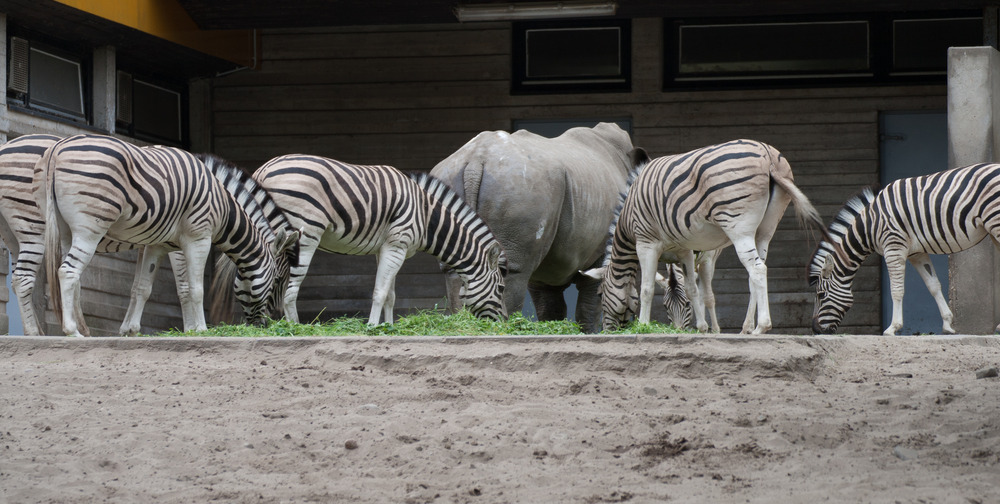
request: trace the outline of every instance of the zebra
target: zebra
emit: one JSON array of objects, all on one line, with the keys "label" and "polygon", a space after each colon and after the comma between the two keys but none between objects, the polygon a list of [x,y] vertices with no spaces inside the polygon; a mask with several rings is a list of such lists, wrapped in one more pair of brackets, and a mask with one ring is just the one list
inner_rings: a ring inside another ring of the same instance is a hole
[{"label": "zebra", "polygon": [[[275,305],[275,255],[298,237],[280,231],[269,238],[261,233],[243,208],[194,155],[180,149],[160,146],[140,148],[113,137],[94,135],[77,135],[60,141],[46,151],[36,167],[34,176],[35,200],[49,224],[45,229],[46,264],[52,299],[66,335],[83,336],[79,330],[80,276],[104,238],[132,245],[145,245],[137,270],[129,312],[139,316],[152,288],[151,273],[164,252],[183,250],[186,266],[189,306],[184,311],[193,318],[185,323],[185,330],[203,330],[207,328],[204,315],[202,278],[207,257],[213,243],[236,263],[241,288],[237,293],[248,321],[260,324]],[[68,248],[64,257],[60,247]]]},{"label": "zebra", "polygon": [[[731,243],[749,274],[750,300],[742,332],[763,333],[772,327],[767,296],[766,258],[768,245],[788,204],[793,203],[801,220],[822,229],[823,225],[818,213],[800,189],[795,186],[789,163],[773,146],[752,140],[740,139],[680,154],[654,159],[643,167],[629,190],[610,239],[610,253],[606,254],[604,266],[588,271],[589,275],[601,277],[603,324],[605,330],[613,330],[622,324],[628,308],[628,286],[634,282],[637,271],[641,268],[639,322],[649,323],[656,265],[663,252],[675,253],[686,271],[695,271],[695,251],[716,250]],[[698,331],[707,331],[708,327],[704,317],[705,304],[696,282],[686,282],[685,289],[692,306]]]},{"label": "zebra", "polygon": [[[44,311],[44,300],[39,285],[44,278],[40,273],[44,251],[44,239],[45,222],[35,201],[31,198],[33,173],[36,164],[46,150],[60,140],[58,136],[42,134],[20,136],[0,146],[0,179],[4,182],[0,188],[0,235],[14,254],[15,262],[11,283],[17,297],[25,335],[42,335],[40,314]],[[225,181],[244,179],[250,183],[248,188],[261,205],[270,207],[268,218],[275,229],[283,228],[287,230],[287,221],[279,211],[275,212],[273,203],[262,189],[253,190],[254,181],[240,170],[229,167],[221,159],[201,154],[200,158],[226,185],[228,190],[239,199],[240,184],[232,184]],[[190,325],[194,317],[189,308],[186,266],[182,252],[174,251],[169,254],[185,322]],[[137,301],[133,298],[119,333],[125,335],[138,333],[141,313],[135,312]],[[103,238],[97,248],[98,253],[119,252],[138,247],[133,244],[118,242]],[[90,331],[78,316],[80,333],[88,335]],[[297,257],[297,249],[288,248],[290,257]],[[253,205],[243,204],[250,212]],[[144,249],[138,245],[140,257]],[[287,270],[283,275],[287,280]],[[133,292],[138,292],[134,285]]]},{"label": "zebra", "polygon": [[[44,277],[39,273],[43,264],[45,220],[31,194],[35,165],[46,151],[63,137],[45,134],[31,134],[18,137],[0,146],[0,191],[0,235],[13,254],[15,263],[10,280],[20,309],[24,335],[43,335],[41,316],[45,307],[44,293],[40,287]],[[178,294],[183,306],[187,291],[182,256],[178,253],[169,253],[176,278]],[[131,249],[133,245],[105,239],[98,245],[97,252],[118,252]],[[89,335],[89,328],[82,321],[79,328],[82,334]],[[125,335],[126,329],[124,324],[120,332]],[[132,314],[126,314],[127,321]]]},{"label": "zebra", "polygon": [[394,285],[396,276],[404,260],[418,251],[429,252],[463,279],[462,300],[472,313],[482,318],[499,319],[507,317],[502,301],[506,260],[501,246],[488,227],[475,212],[444,183],[424,173],[407,176],[393,167],[356,165],[312,155],[290,154],[270,159],[252,175],[272,196],[296,229],[301,229],[298,263],[292,270],[284,301],[285,319],[298,322],[296,301],[301,284],[316,251],[355,255],[376,255],[377,273],[368,325],[377,325],[380,319],[392,324],[395,299]]},{"label": "zebra", "polygon": [[812,330],[817,334],[834,332],[853,303],[852,284],[861,263],[872,253],[882,254],[888,270],[892,301],[892,321],[882,334],[894,336],[903,324],[902,302],[904,291],[905,264],[907,260],[913,265],[934,298],[942,318],[942,330],[954,334],[953,315],[942,293],[940,283],[928,254],[951,254],[970,248],[990,235],[996,243],[1000,238],[1000,164],[975,164],[923,176],[900,179],[892,182],[876,194],[870,186],[848,200],[832,221],[827,231],[828,238],[820,242],[808,265],[809,284],[817,290]]},{"label": "zebra", "polygon": [[60,140],[58,136],[38,134],[22,136],[7,142],[0,149],[0,221],[0,236],[13,255],[14,265],[11,275],[11,285],[19,306],[25,335],[41,335],[40,314],[44,312],[44,299],[40,284],[41,277],[39,271],[43,263],[45,222],[31,194],[34,167],[46,150]]},{"label": "zebra", "polygon": [[[660,258],[667,261],[665,269],[666,274],[656,273],[654,281],[664,289],[662,303],[670,321],[676,328],[684,328],[693,327],[693,318],[691,305],[685,289],[685,275],[677,257],[669,253]],[[703,304],[710,317],[710,329],[712,333],[721,333],[718,320],[714,292],[711,285],[718,255],[723,249],[719,248],[711,251],[697,252],[695,260],[696,266],[696,279]],[[638,307],[638,300],[633,303]]]}]

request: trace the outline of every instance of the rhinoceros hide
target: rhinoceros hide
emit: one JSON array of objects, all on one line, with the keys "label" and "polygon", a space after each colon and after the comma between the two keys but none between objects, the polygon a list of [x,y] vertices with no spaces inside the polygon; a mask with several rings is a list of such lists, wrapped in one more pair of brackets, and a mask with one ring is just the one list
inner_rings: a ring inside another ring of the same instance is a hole
[{"label": "rhinoceros hide", "polygon": [[[521,130],[511,134],[501,131],[484,131],[432,169],[431,173],[457,191],[484,219],[505,249],[508,269],[504,299],[508,314],[522,310],[526,291],[530,291],[540,321],[566,318],[566,307],[562,293],[573,282],[579,291],[576,313],[578,323],[588,332],[598,332],[600,313],[597,281],[580,275],[579,271],[596,265],[602,258],[615,205],[633,166],[645,158],[645,153],[633,147],[627,133],[614,123],[601,123],[592,128],[578,127],[552,139]],[[462,305],[457,301],[461,285],[456,276],[448,275],[449,304],[452,308]]]}]

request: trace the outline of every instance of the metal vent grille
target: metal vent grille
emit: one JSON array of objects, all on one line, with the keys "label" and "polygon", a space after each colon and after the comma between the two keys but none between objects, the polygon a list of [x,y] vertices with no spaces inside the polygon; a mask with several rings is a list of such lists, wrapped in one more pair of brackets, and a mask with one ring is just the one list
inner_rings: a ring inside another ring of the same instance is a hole
[{"label": "metal vent grille", "polygon": [[116,113],[116,120],[125,123],[132,124],[132,108],[133,100],[132,95],[133,91],[132,82],[132,75],[118,70],[117,75],[117,90]]},{"label": "metal vent grille", "polygon": [[8,88],[19,93],[28,93],[29,89],[29,75],[30,47],[27,40],[15,37],[12,37],[10,51],[11,55]]}]

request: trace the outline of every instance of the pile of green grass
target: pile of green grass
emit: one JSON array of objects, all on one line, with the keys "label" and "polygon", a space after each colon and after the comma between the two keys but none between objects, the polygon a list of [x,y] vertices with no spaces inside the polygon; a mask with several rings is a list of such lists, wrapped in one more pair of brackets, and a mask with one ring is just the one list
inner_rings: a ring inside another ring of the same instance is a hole
[{"label": "pile of green grass", "polygon": [[[347,336],[475,336],[498,335],[558,335],[581,334],[581,329],[576,323],[567,320],[540,322],[531,321],[518,312],[505,321],[491,321],[477,318],[465,310],[452,315],[446,315],[440,311],[427,310],[399,318],[394,324],[382,324],[373,327],[366,324],[366,319],[357,317],[343,317],[326,322],[305,324],[288,322],[284,320],[274,321],[263,327],[223,324],[211,327],[204,331],[183,332],[172,330],[159,334],[160,336],[249,337]],[[647,324],[632,323],[612,334],[684,333],[671,325],[654,322]]]}]

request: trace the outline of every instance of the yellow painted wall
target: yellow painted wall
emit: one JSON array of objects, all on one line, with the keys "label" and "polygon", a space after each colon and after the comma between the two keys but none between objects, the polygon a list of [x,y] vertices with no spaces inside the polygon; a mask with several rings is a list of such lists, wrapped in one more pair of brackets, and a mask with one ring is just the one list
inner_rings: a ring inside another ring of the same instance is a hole
[{"label": "yellow painted wall", "polygon": [[182,7],[175,0],[57,0],[58,2],[106,19],[211,55],[249,67],[255,67],[254,55],[255,35],[252,30],[201,30]]}]

